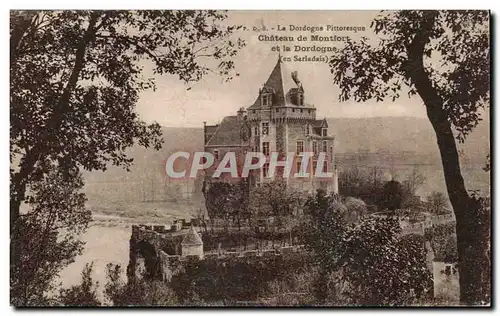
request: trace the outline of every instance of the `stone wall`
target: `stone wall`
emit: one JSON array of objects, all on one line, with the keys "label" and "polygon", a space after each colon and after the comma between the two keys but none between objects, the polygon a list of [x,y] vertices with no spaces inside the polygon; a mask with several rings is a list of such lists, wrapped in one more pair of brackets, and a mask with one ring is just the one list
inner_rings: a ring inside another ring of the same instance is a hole
[{"label": "stone wall", "polygon": [[305,249],[303,245],[286,247],[257,251],[259,250],[251,250],[239,252],[223,252],[219,253],[213,252],[204,254],[204,258],[200,260],[199,256],[195,255],[188,256],[170,255],[160,250],[158,259],[160,263],[161,278],[169,283],[173,276],[178,274],[184,272],[184,266],[190,262],[202,262],[207,265],[226,266],[233,264],[236,262],[252,262],[256,263],[260,261],[268,261],[272,258],[277,259],[290,260],[297,257],[311,258],[311,256]]}]

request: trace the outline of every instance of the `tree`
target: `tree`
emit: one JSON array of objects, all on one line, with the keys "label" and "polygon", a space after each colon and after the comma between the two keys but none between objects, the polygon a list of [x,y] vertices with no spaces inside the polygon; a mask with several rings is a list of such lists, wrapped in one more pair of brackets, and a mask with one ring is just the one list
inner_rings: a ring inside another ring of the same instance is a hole
[{"label": "tree", "polygon": [[285,218],[293,215],[303,203],[303,199],[301,193],[287,186],[285,180],[277,178],[271,182],[262,184],[261,186],[255,188],[250,191],[249,201],[252,214],[257,217],[264,216],[273,216],[277,222],[279,226],[286,222]]},{"label": "tree", "polygon": [[73,286],[67,289],[61,289],[58,300],[65,306],[87,306],[94,307],[102,305],[98,298],[97,293],[98,282],[94,282],[92,276],[93,267],[93,263],[87,263],[81,273],[81,284]]},{"label": "tree", "polygon": [[67,265],[74,261],[74,257],[81,254],[83,249],[83,244],[78,237],[86,230],[91,220],[91,212],[85,208],[85,196],[78,191],[83,187],[83,179],[79,173],[69,175],[62,170],[51,168],[42,180],[31,185],[30,197],[27,201],[27,209],[20,215],[11,235],[11,244],[19,256],[17,264],[11,265],[11,301],[13,305],[18,306],[34,305],[38,306],[50,303],[47,292],[55,290],[53,279]]},{"label": "tree", "polygon": [[436,215],[440,215],[445,214],[449,212],[447,208],[448,204],[446,197],[442,192],[438,192],[434,191],[427,197],[427,205],[430,212]]},{"label": "tree", "polygon": [[364,172],[355,166],[355,167],[347,169],[341,171],[339,177],[339,194],[342,196],[347,196],[359,198],[370,204],[375,204],[377,203],[382,190],[383,182],[381,178],[382,173],[375,167],[368,172]]},{"label": "tree", "polygon": [[418,94],[426,107],[427,116],[435,132],[441,157],[448,195],[457,219],[457,229],[461,302],[465,304],[477,304],[486,301],[482,284],[490,284],[483,278],[485,266],[477,263],[483,261],[488,252],[488,246],[486,228],[482,226],[477,203],[468,195],[461,172],[456,140],[463,142],[465,138],[481,120],[481,110],[488,105],[490,96],[490,60],[489,11],[397,11],[382,13],[370,25],[378,36],[378,42],[370,42],[365,37],[359,41],[350,41],[332,57],[330,64],[334,82],[340,86],[340,101],[351,99],[361,102],[371,99],[379,101],[389,98],[395,101],[406,88],[409,96]]},{"label": "tree", "polygon": [[[40,201],[36,188],[53,169],[57,169],[63,179],[70,183],[79,177],[80,170],[105,170],[108,164],[129,167],[133,161],[126,154],[126,149],[136,143],[146,147],[160,148],[162,141],[160,127],[157,123],[148,125],[140,120],[135,109],[140,94],[146,90],[155,90],[154,78],[145,76],[145,67],[150,65],[155,75],[174,75],[186,83],[197,81],[209,73],[216,73],[230,80],[234,64],[232,59],[244,43],[230,38],[236,27],[222,24],[227,14],[216,11],[145,11],[12,11],[10,29],[10,209],[11,245],[11,282],[15,287],[23,256],[16,240],[24,221],[20,211],[22,204],[33,200]],[[53,253],[49,248],[42,253]]]},{"label": "tree", "polygon": [[346,290],[342,295],[347,296],[348,303],[366,305],[406,305],[411,303],[413,299],[421,297],[432,287],[431,276],[426,264],[426,251],[423,245],[424,243],[421,236],[409,235],[398,238],[400,231],[399,221],[395,218],[380,218],[372,217],[362,221],[359,225],[351,226],[347,231],[345,241],[341,244],[342,256],[339,261],[342,272],[342,282],[347,283]]},{"label": "tree", "polygon": [[123,270],[121,266],[108,263],[106,267],[106,275],[107,281],[105,285],[104,294],[108,301],[114,306],[169,306],[177,304],[177,299],[172,291],[168,286],[166,282],[155,280],[146,280],[141,276],[140,276],[132,281],[124,282]]},{"label": "tree", "polygon": [[403,199],[404,192],[403,187],[398,181],[392,180],[385,183],[382,189],[379,202],[378,204],[380,209],[387,209],[393,211],[401,208],[401,206]]},{"label": "tree", "polygon": [[233,208],[235,204],[235,201],[239,200],[238,196],[237,188],[235,184],[227,182],[218,181],[216,182],[210,183],[208,188],[205,193],[205,202],[208,214],[211,219],[220,218],[227,220],[234,212]]},{"label": "tree", "polygon": [[430,286],[430,275],[425,262],[425,250],[423,246],[423,240],[407,236],[402,238],[398,237],[401,231],[397,218],[387,218],[369,217],[349,226],[345,219],[346,215],[357,208],[350,209],[342,203],[339,197],[328,195],[322,191],[318,191],[314,197],[310,197],[306,203],[307,227],[304,243],[313,253],[318,264],[318,273],[315,284],[315,294],[318,304],[334,303],[347,304],[368,304],[372,305],[391,304],[406,304],[411,302],[411,296],[412,290],[416,296],[422,296]]},{"label": "tree", "polygon": [[406,178],[403,182],[403,185],[407,191],[411,196],[415,196],[416,194],[417,189],[425,183],[426,179],[425,177],[419,170],[416,166],[414,166],[411,172]]},{"label": "tree", "polygon": [[318,190],[314,196],[308,198],[305,204],[305,214],[308,218],[306,232],[303,237],[305,244],[314,254],[319,267],[319,272],[315,281],[315,296],[318,304],[325,304],[328,297],[336,294],[329,294],[328,280],[330,275],[338,269],[339,260],[341,256],[341,245],[342,241],[345,237],[346,224],[345,215],[347,211],[346,207],[342,205],[338,197],[326,194],[324,190]]}]

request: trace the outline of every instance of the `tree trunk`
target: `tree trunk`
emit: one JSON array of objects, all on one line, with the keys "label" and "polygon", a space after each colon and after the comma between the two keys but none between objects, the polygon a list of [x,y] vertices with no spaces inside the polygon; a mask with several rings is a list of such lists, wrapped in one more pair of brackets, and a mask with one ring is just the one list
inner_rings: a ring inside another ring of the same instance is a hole
[{"label": "tree trunk", "polygon": [[470,198],[465,186],[463,178],[461,174],[459,157],[455,140],[451,126],[443,109],[443,101],[432,85],[423,63],[423,50],[429,40],[431,31],[438,13],[434,11],[426,11],[419,29],[408,49],[408,61],[406,72],[415,86],[426,107],[428,117],[435,132],[440,153],[448,195],[456,217],[456,224],[460,293],[460,303],[468,305],[479,304],[485,300],[489,289],[483,290],[483,285],[489,284],[489,280],[485,280],[490,276],[488,271],[483,271],[485,267],[484,261],[488,262],[487,255],[488,241],[481,239],[485,237],[484,228],[480,223],[479,216],[479,205]]},{"label": "tree trunk", "polygon": [[[33,181],[33,177],[37,178],[43,175],[41,172],[37,174],[36,166],[38,162],[51,154],[51,147],[50,142],[54,137],[54,131],[58,129],[63,119],[63,114],[68,108],[69,99],[72,92],[77,83],[80,73],[84,67],[85,55],[87,45],[95,34],[96,30],[95,28],[97,20],[100,14],[97,12],[93,12],[90,18],[88,27],[75,53],[75,63],[70,77],[61,97],[55,106],[54,114],[50,117],[47,123],[47,128],[37,136],[37,142],[31,148],[27,148],[25,156],[22,158],[17,172],[11,172],[10,187],[10,234],[11,238],[10,247],[11,257],[10,261],[11,269],[11,277],[14,270],[20,263],[20,255],[19,248],[16,244],[16,240],[13,240],[13,234],[20,215],[20,206],[26,198],[26,192],[29,182]],[[25,28],[13,31],[11,39],[11,57],[15,59],[17,53],[16,49],[20,44]]]}]

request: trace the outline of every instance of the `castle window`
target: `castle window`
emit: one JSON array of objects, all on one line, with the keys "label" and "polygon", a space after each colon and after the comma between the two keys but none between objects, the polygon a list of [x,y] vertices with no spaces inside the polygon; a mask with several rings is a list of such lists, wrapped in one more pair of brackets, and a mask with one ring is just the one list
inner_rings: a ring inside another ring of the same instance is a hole
[{"label": "castle window", "polygon": [[313,171],[312,171],[314,175],[316,173],[317,165],[317,161],[313,161]]},{"label": "castle window", "polygon": [[267,122],[263,122],[262,125],[262,134],[264,135],[268,135],[269,133],[269,123]]},{"label": "castle window", "polygon": [[323,168],[323,173],[327,173],[328,171],[328,165],[326,161],[324,161]]},{"label": "castle window", "polygon": [[262,145],[262,151],[265,156],[269,156],[269,142],[263,142]]},{"label": "castle window", "polygon": [[266,94],[262,95],[262,105],[264,106],[268,106],[272,105],[272,95],[270,94]]},{"label": "castle window", "polygon": [[279,112],[279,108],[276,108],[276,112],[278,113]]},{"label": "castle window", "polygon": [[259,136],[259,128],[260,127],[256,126],[254,128],[254,136]]},{"label": "castle window", "polygon": [[299,155],[303,153],[304,151],[304,142],[302,141],[297,141],[296,151],[297,155]]},{"label": "castle window", "polygon": [[322,128],[322,136],[327,136],[327,128]]},{"label": "castle window", "polygon": [[252,110],[252,113],[255,114],[256,112],[256,110]]},{"label": "castle window", "polygon": [[326,153],[327,151],[328,145],[328,141],[323,141],[322,151]]},{"label": "castle window", "polygon": [[296,164],[296,173],[301,174],[302,174],[301,167],[301,160],[298,160]]},{"label": "castle window", "polygon": [[295,108],[292,108],[292,112],[295,112]]},{"label": "castle window", "polygon": [[303,106],[304,104],[304,95],[301,93],[299,93],[298,96],[298,104],[299,106]]},{"label": "castle window", "polygon": [[330,158],[333,159],[333,146],[330,146]]},{"label": "castle window", "polygon": [[308,114],[311,114],[311,110],[308,110]]},{"label": "castle window", "polygon": [[303,113],[303,109],[300,109],[300,113]]},{"label": "castle window", "polygon": [[214,155],[214,157],[217,161],[219,158],[219,150],[218,149],[214,149],[213,153]]},{"label": "castle window", "polygon": [[313,141],[313,152],[315,156],[318,155],[318,145],[317,141]]},{"label": "castle window", "polygon": [[306,124],[305,127],[305,134],[306,136],[310,134],[310,128],[309,124]]},{"label": "castle window", "polygon": [[265,163],[263,167],[263,177],[267,178],[269,175],[269,163]]}]

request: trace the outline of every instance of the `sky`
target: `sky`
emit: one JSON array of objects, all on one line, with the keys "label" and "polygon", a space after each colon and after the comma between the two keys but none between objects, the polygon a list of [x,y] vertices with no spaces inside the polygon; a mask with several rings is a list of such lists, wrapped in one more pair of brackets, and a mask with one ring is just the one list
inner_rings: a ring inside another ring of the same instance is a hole
[{"label": "sky", "polygon": [[[298,27],[309,26],[358,26],[367,28],[364,32],[324,32],[313,33],[323,36],[335,35],[342,36],[350,36],[353,40],[365,36],[372,39],[375,35],[368,26],[379,11],[230,11],[226,23],[244,25],[248,30],[240,30],[234,35],[245,40],[247,44],[234,59],[235,71],[240,74],[228,83],[216,75],[208,75],[197,82],[188,86],[173,76],[156,76],[157,90],[144,92],[140,98],[137,110],[142,119],[147,122],[155,121],[164,126],[187,127],[202,127],[205,120],[209,125],[220,122],[224,116],[235,115],[238,108],[250,106],[254,102],[259,90],[267,79],[278,59],[278,53],[270,50],[277,42],[259,41],[258,36],[262,34],[273,35],[290,35],[296,38],[301,34],[309,36],[311,32],[279,32],[275,29],[280,25],[290,29],[290,24]],[[398,116],[426,117],[424,105],[418,96],[410,98],[403,96],[394,102],[388,101],[359,103],[338,101],[339,89],[334,85],[328,64],[320,62],[291,62],[284,63],[287,71],[297,71],[304,88],[307,102],[316,105],[318,118],[325,117],[365,117]],[[309,42],[302,45],[335,46],[340,48],[343,42],[331,42],[325,43]],[[293,52],[281,52],[283,57],[306,54]],[[264,25],[268,30],[264,32],[253,31],[254,27],[262,28]],[[307,53],[311,56],[321,53]],[[300,43],[296,42],[289,45]]]}]

